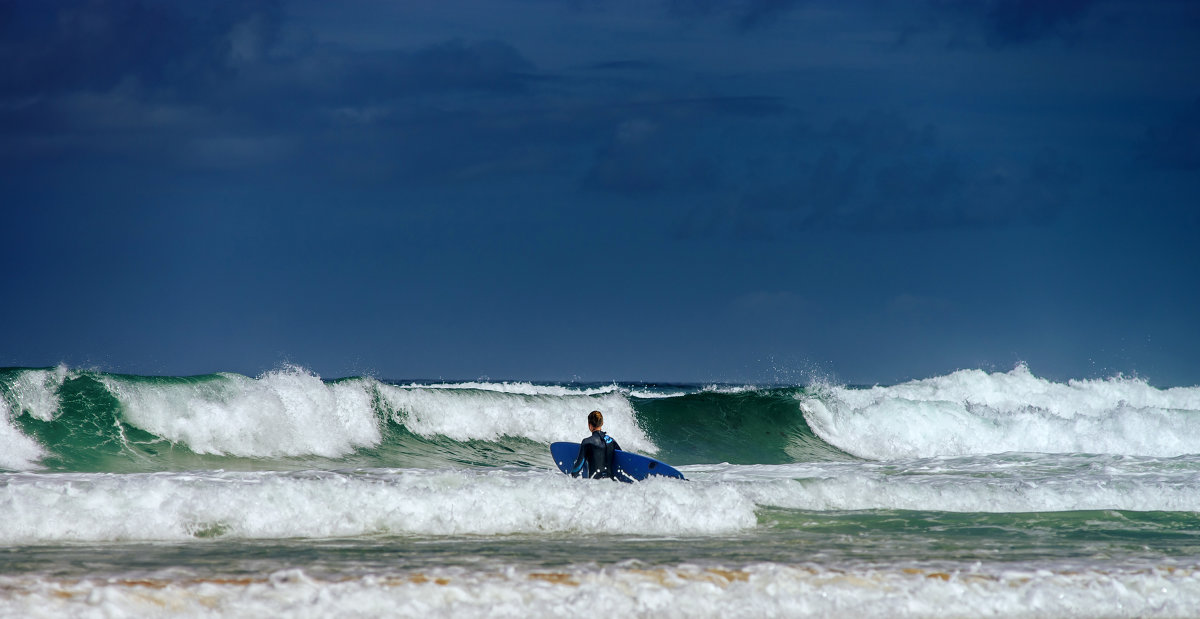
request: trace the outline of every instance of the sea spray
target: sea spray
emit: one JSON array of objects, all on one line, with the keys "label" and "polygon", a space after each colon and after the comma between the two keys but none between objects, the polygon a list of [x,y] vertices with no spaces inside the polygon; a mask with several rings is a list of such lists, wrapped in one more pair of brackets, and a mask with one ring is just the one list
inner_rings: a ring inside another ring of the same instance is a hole
[{"label": "sea spray", "polygon": [[34,468],[45,452],[36,441],[22,433],[13,423],[13,413],[10,409],[11,405],[6,401],[0,399],[0,470],[26,470]]},{"label": "sea spray", "polygon": [[51,420],[60,407],[58,389],[67,377],[69,370],[61,365],[52,369],[34,369],[24,370],[16,369],[0,370],[0,469],[21,470],[34,468],[36,462],[46,453],[34,439],[23,434],[15,424],[15,418],[23,414],[42,420]]}]

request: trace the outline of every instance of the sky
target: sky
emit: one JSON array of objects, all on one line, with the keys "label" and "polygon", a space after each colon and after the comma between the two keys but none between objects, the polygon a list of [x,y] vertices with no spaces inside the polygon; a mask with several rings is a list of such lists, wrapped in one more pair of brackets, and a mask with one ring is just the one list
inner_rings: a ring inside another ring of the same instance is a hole
[{"label": "sky", "polygon": [[1190,1],[1090,0],[544,0],[350,1],[0,0],[0,366],[56,366],[156,375],[263,372],[295,364],[325,377],[369,375],[387,379],[728,382],[885,384],[973,368],[1004,372],[1020,364],[1052,380],[1137,376],[1161,386],[1200,384],[1200,5]]}]

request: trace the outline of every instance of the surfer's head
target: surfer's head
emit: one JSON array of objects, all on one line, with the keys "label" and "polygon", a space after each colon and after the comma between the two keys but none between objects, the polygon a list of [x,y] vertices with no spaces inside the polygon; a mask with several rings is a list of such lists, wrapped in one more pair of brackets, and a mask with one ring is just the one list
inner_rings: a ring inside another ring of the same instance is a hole
[{"label": "surfer's head", "polygon": [[601,412],[595,409],[594,411],[590,412],[587,419],[589,427],[593,431],[601,429],[603,425],[603,416]]}]

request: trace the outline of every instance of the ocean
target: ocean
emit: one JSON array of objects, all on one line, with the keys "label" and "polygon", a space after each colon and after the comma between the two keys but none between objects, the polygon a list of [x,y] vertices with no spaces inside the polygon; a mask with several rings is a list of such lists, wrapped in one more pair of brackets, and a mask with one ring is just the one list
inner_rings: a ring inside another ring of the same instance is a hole
[{"label": "ocean", "polygon": [[[1054,382],[1019,366],[1006,373],[970,369],[889,386],[618,384],[392,381],[361,377],[326,380],[295,366],[253,377],[227,373],[188,377],[134,376],[63,367],[0,369],[0,617],[376,617],[662,616],[667,617],[1200,617],[1200,386],[1162,388],[1130,376]],[[573,479],[558,472],[548,454],[548,443],[583,439],[589,410],[603,411],[606,430],[626,448],[675,465],[688,480],[653,479],[634,484]]]}]

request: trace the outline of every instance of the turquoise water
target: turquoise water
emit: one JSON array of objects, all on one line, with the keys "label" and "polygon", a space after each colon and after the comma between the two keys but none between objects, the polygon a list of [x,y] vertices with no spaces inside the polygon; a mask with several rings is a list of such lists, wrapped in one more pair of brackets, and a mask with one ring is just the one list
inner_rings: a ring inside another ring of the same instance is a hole
[{"label": "turquoise water", "polygon": [[[294,367],[259,376],[137,377],[59,368],[0,370],[0,615],[343,616],[550,616],[603,607],[633,616],[975,616],[1194,616],[1200,600],[1200,387],[1157,388],[1127,377],[1055,384],[1019,367],[1009,372],[966,371],[888,387],[822,385],[755,387],[633,384],[409,383],[356,378],[327,381]],[[677,465],[689,481],[656,479],[631,485],[575,480],[558,473],[546,452],[550,442],[583,438],[587,411],[604,410],[607,430],[626,447]]]}]

